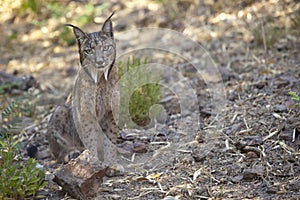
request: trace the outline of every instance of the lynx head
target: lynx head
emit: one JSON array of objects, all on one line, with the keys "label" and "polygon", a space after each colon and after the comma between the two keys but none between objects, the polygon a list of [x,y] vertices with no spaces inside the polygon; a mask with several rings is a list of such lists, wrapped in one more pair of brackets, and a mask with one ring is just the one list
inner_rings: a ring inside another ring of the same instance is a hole
[{"label": "lynx head", "polygon": [[81,65],[83,68],[94,81],[97,82],[99,72],[104,72],[104,76],[107,81],[110,71],[114,64],[116,55],[116,48],[113,33],[111,18],[114,13],[112,13],[106,20],[103,25],[101,30],[97,32],[91,33],[85,33],[79,28],[70,24],[66,25],[73,27],[73,31],[76,37],[79,49],[80,59]]}]

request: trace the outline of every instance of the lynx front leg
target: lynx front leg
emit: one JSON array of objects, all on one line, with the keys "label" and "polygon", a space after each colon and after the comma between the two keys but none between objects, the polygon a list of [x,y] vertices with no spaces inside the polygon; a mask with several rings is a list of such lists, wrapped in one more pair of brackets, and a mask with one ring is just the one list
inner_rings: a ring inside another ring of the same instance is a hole
[{"label": "lynx front leg", "polygon": [[104,142],[102,141],[104,140],[102,131],[99,125],[98,124],[91,121],[85,119],[89,119],[91,115],[91,113],[83,113],[77,120],[77,122],[81,122],[82,123],[76,126],[81,140],[85,147],[91,151],[93,156],[97,157],[100,161],[104,161],[104,152],[102,147]]},{"label": "lynx front leg", "polygon": [[106,171],[106,175],[110,177],[123,175],[125,170],[124,171],[124,167],[117,162],[117,150],[116,143],[119,131],[116,121],[112,113],[112,111],[108,111],[104,116],[100,123],[104,133],[104,142],[103,140],[104,147],[103,145],[104,151],[104,163],[108,166],[109,166]]},{"label": "lynx front leg", "polygon": [[93,156],[98,157],[100,161],[104,161],[104,150],[103,152],[104,137],[102,129],[98,123],[95,108],[96,110],[96,96],[95,98],[96,93],[95,84],[85,72],[85,71],[81,69],[78,74],[74,89],[73,106],[72,111],[73,109],[74,120],[77,131],[80,138],[85,147],[92,152]]},{"label": "lynx front leg", "polygon": [[104,151],[104,162],[109,165],[116,163],[117,158],[117,154],[116,143],[118,135],[119,130],[116,122],[111,111],[110,111],[106,113],[103,118],[100,122],[100,124],[104,133],[103,149]]}]

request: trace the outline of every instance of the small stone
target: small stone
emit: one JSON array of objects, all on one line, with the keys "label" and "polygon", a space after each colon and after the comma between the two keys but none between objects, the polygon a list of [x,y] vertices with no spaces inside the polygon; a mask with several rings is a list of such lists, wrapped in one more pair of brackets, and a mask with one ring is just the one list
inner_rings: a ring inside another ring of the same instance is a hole
[{"label": "small stone", "polygon": [[258,157],[257,153],[253,151],[250,151],[246,153],[248,159],[257,159]]},{"label": "small stone", "polygon": [[108,177],[123,176],[125,172],[125,170],[123,166],[118,164],[116,165],[110,166],[106,169],[105,174]]},{"label": "small stone", "polygon": [[202,153],[204,152],[199,153],[201,152],[197,149],[194,149],[192,152],[192,157],[194,158],[195,162],[201,162],[205,160],[207,156],[207,154]]},{"label": "small stone", "polygon": [[204,141],[204,139],[202,135],[201,134],[201,133],[198,134],[197,132],[197,135],[195,137],[195,141],[197,141],[199,143],[203,143]]},{"label": "small stone", "polygon": [[248,146],[253,146],[255,147],[263,144],[264,142],[263,143],[263,138],[260,136],[247,136],[243,138],[242,139],[235,143],[236,148],[242,151],[244,151],[248,152],[250,150],[244,149]]},{"label": "small stone", "polygon": [[188,155],[182,159],[182,163],[187,164],[193,164],[194,162],[194,158],[192,156]]},{"label": "small stone", "polygon": [[236,176],[232,178],[231,179],[232,182],[235,183],[241,182],[243,178],[243,176],[239,175],[240,176]]},{"label": "small stone", "polygon": [[264,87],[267,83],[263,81],[259,81],[261,82],[258,82],[254,84],[257,89],[263,89]]},{"label": "small stone", "polygon": [[147,151],[147,149],[145,143],[144,143],[136,142],[138,143],[134,143],[133,146],[133,151],[137,153],[146,153]]},{"label": "small stone", "polygon": [[287,111],[287,107],[285,105],[281,104],[276,104],[274,107],[274,111],[277,112],[286,112]]},{"label": "small stone", "polygon": [[27,155],[31,158],[36,158],[37,152],[38,150],[36,146],[34,145],[30,146],[27,148]]},{"label": "small stone", "polygon": [[254,166],[254,167],[250,169],[246,169],[243,174],[243,180],[247,181],[251,181],[263,175],[265,170],[263,166]]}]

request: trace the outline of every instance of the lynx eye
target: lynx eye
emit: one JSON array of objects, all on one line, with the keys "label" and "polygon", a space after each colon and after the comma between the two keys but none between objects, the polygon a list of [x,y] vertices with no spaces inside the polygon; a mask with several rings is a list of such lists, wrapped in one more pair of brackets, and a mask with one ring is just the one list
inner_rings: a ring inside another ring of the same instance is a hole
[{"label": "lynx eye", "polygon": [[92,49],[88,48],[90,49],[86,49],[83,51],[87,54],[91,54],[93,51],[93,49]]},{"label": "lynx eye", "polygon": [[108,50],[110,46],[106,46],[108,45],[104,46],[103,45],[103,50],[106,51]]}]

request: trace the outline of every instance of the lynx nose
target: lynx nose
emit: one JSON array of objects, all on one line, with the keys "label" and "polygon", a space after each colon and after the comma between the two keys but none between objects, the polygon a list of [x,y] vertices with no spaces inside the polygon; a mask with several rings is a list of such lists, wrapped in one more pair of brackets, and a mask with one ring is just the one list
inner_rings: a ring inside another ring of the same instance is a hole
[{"label": "lynx nose", "polygon": [[98,52],[96,49],[95,61],[98,67],[104,66],[105,64],[105,59],[103,53],[104,52],[102,52],[98,50]]},{"label": "lynx nose", "polygon": [[96,63],[98,67],[102,67],[105,66],[105,61],[103,57],[96,57]]}]

